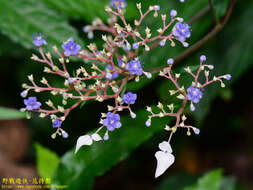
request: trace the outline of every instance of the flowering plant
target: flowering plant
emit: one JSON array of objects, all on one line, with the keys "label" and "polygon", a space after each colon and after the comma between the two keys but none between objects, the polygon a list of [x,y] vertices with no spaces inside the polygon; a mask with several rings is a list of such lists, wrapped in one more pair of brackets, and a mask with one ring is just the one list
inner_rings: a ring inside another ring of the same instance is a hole
[{"label": "flowering plant", "polygon": [[[143,52],[147,53],[152,50],[169,44],[174,48],[177,42],[188,48],[189,44],[185,41],[191,36],[191,29],[189,25],[185,23],[183,18],[177,16],[177,10],[170,10],[169,19],[166,14],[161,14],[162,25],[155,33],[147,26],[143,32],[141,29],[145,18],[152,13],[154,17],[158,17],[160,9],[159,5],[150,6],[144,13],[140,3],[136,4],[140,17],[134,21],[134,25],[129,24],[125,17],[125,9],[128,3],[124,0],[112,0],[110,4],[105,9],[109,14],[108,24],[104,24],[101,19],[95,19],[92,25],[83,27],[83,31],[88,34],[88,38],[92,39],[96,30],[107,32],[109,34],[101,36],[104,43],[102,48],[93,43],[89,44],[87,49],[83,48],[71,37],[63,43],[60,50],[55,45],[53,48],[54,53],[59,57],[57,63],[49,52],[45,53],[42,47],[48,45],[43,35],[33,36],[33,43],[38,49],[40,56],[34,54],[31,58],[35,61],[46,64],[43,72],[61,77],[64,87],[54,87],[44,76],[40,82],[42,86],[37,83],[32,75],[28,76],[30,84],[23,84],[24,90],[21,94],[25,99],[30,91],[41,92],[49,92],[53,95],[60,95],[62,99],[61,104],[57,104],[50,100],[46,101],[47,108],[39,102],[36,97],[31,96],[24,100],[25,107],[20,110],[26,112],[29,119],[31,112],[39,112],[41,118],[50,117],[52,121],[52,127],[57,130],[52,134],[52,138],[56,138],[57,135],[67,138],[69,134],[62,127],[64,121],[71,111],[89,100],[93,100],[101,102],[110,99],[114,99],[114,105],[108,105],[108,112],[101,114],[100,127],[92,134],[83,135],[78,138],[75,153],[84,145],[92,145],[94,141],[109,140],[109,133],[121,127],[120,114],[123,110],[127,110],[133,119],[137,117],[131,107],[138,99],[137,94],[126,91],[126,86],[129,81],[134,80],[138,82],[142,76],[150,79],[155,71],[145,71],[143,68],[143,63],[139,55]],[[213,66],[206,64],[206,58],[203,54],[200,58],[200,65],[195,73],[189,66],[184,69],[192,78],[192,85],[187,87],[180,83],[180,73],[175,73],[173,69],[174,63],[174,58],[167,58],[166,67],[159,70],[159,76],[169,80],[173,83],[174,88],[169,90],[170,95],[175,95],[181,102],[181,106],[177,109],[174,104],[166,105],[159,102],[157,106],[160,111],[155,113],[151,107],[147,107],[147,114],[148,120],[144,122],[147,127],[151,127],[153,117],[173,117],[176,121],[173,126],[166,125],[164,129],[171,132],[168,140],[159,144],[160,151],[156,152],[155,156],[157,160],[157,167],[155,176],[157,177],[164,173],[169,166],[174,162],[174,158],[170,144],[172,136],[179,128],[183,128],[187,129],[187,135],[190,135],[192,130],[196,134],[200,134],[200,130],[186,123],[186,117],[183,112],[190,106],[191,111],[195,111],[195,106],[201,99],[204,94],[204,88],[210,84],[220,81],[221,87],[225,87],[223,80],[230,80],[231,75],[227,74],[209,79],[209,73]],[[80,67],[72,74],[68,69],[68,65],[73,57],[83,60],[85,65]],[[201,83],[200,76],[204,73],[205,81]],[[69,106],[68,102],[72,99],[76,102]]]}]

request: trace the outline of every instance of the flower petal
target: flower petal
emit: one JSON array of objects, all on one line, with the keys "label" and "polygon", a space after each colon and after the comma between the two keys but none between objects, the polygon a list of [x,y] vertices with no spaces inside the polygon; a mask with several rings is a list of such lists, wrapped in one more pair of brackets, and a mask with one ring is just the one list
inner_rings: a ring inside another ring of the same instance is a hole
[{"label": "flower petal", "polygon": [[166,153],[172,153],[172,149],[170,145],[167,141],[163,141],[163,142],[159,144],[159,146],[160,150],[161,150]]},{"label": "flower petal", "polygon": [[175,158],[172,154],[163,152],[161,151],[157,151],[155,155],[155,156],[157,160],[157,165],[155,174],[155,178],[159,177],[161,175],[174,163],[175,159]]},{"label": "flower petal", "polygon": [[81,146],[88,145],[88,146],[92,145],[93,141],[91,136],[89,135],[83,135],[85,136],[80,136],[77,141],[75,152],[75,155],[77,153]]},{"label": "flower petal", "polygon": [[102,140],[101,136],[99,134],[95,133],[93,134],[91,135],[93,136],[91,136],[94,141],[98,141]]}]

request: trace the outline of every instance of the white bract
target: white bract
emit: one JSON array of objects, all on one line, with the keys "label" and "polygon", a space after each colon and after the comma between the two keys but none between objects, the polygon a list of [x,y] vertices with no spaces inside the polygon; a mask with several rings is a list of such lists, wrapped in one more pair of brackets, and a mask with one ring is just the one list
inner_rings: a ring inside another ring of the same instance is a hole
[{"label": "white bract", "polygon": [[159,177],[161,175],[174,163],[175,159],[175,158],[172,154],[172,149],[170,145],[167,141],[163,141],[163,142],[159,144],[159,147],[161,151],[157,151],[155,154],[155,156],[157,160],[157,165],[155,174],[155,178]]},{"label": "white bract", "polygon": [[92,137],[89,135],[83,135],[85,136],[80,136],[77,141],[75,152],[75,155],[77,153],[81,146],[88,145],[88,146],[92,145],[93,141]]}]

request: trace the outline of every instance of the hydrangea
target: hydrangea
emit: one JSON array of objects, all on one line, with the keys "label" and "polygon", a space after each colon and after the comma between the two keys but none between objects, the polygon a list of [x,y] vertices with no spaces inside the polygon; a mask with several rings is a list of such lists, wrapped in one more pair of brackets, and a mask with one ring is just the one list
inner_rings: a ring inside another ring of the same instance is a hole
[{"label": "hydrangea", "polygon": [[42,35],[37,35],[39,36],[33,36],[33,40],[34,39],[32,43],[36,46],[39,47],[43,45],[43,44],[46,45],[47,45],[47,43]]},{"label": "hydrangea", "polygon": [[126,1],[124,0],[112,0],[110,4],[111,6],[112,7],[116,9],[122,9],[126,7],[127,5]]},{"label": "hydrangea", "polygon": [[72,37],[70,38],[63,44],[62,45],[62,49],[64,50],[64,54],[65,56],[76,55],[78,54],[80,49],[81,49],[81,46],[74,42],[74,40]]},{"label": "hydrangea", "polygon": [[115,72],[111,73],[110,70],[113,71],[113,67],[109,65],[107,66],[106,67],[106,72],[105,70],[106,74],[105,77],[110,80],[112,80],[118,78],[119,74],[120,73]]},{"label": "hydrangea", "polygon": [[120,118],[119,114],[115,114],[110,112],[108,112],[106,118],[102,121],[103,125],[105,125],[107,127],[108,131],[112,131],[116,128],[120,128],[121,126]]},{"label": "hydrangea", "polygon": [[143,68],[142,70],[141,62],[138,60],[131,60],[128,64],[127,62],[126,68],[130,73],[131,74],[140,76],[138,75],[141,75],[143,72]]},{"label": "hydrangea", "polygon": [[37,98],[35,97],[29,97],[29,98],[24,100],[24,104],[26,105],[26,110],[30,111],[35,110],[36,110],[40,109],[41,103],[37,101]]},{"label": "hydrangea", "polygon": [[186,23],[183,23],[179,22],[177,23],[176,23],[173,29],[172,34],[177,37],[178,37],[178,40],[182,42],[183,42],[187,39],[185,38],[189,38],[191,34],[190,30],[190,26]]},{"label": "hydrangea", "polygon": [[192,101],[194,103],[198,103],[202,97],[203,94],[201,90],[197,88],[195,88],[192,86],[190,86],[187,90],[187,96],[188,100]]},{"label": "hydrangea", "polygon": [[131,93],[133,92],[129,92],[123,95],[123,99],[126,104],[134,104],[137,98],[137,94]]},{"label": "hydrangea", "polygon": [[53,119],[52,124],[53,127],[55,128],[59,128],[61,125],[61,121],[57,119]]}]

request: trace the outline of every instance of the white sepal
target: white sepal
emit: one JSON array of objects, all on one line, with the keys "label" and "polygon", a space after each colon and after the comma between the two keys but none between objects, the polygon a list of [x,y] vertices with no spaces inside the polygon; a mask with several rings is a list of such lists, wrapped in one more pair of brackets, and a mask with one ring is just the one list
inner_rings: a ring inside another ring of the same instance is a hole
[{"label": "white sepal", "polygon": [[166,141],[163,141],[163,142],[159,144],[159,146],[160,150],[166,153],[172,153],[172,149],[170,144]]},{"label": "white sepal", "polygon": [[91,136],[89,135],[83,135],[85,136],[80,136],[77,141],[75,152],[75,155],[77,153],[81,146],[88,145],[88,146],[92,145],[93,141]]},{"label": "white sepal", "polygon": [[98,141],[102,140],[101,136],[99,134],[95,133],[93,134],[91,135],[93,136],[91,136],[94,141]]},{"label": "white sepal", "polygon": [[155,178],[159,177],[161,175],[174,163],[175,159],[175,158],[172,154],[163,152],[164,151],[157,151],[155,154],[155,156],[157,160],[157,165],[155,174]]}]

